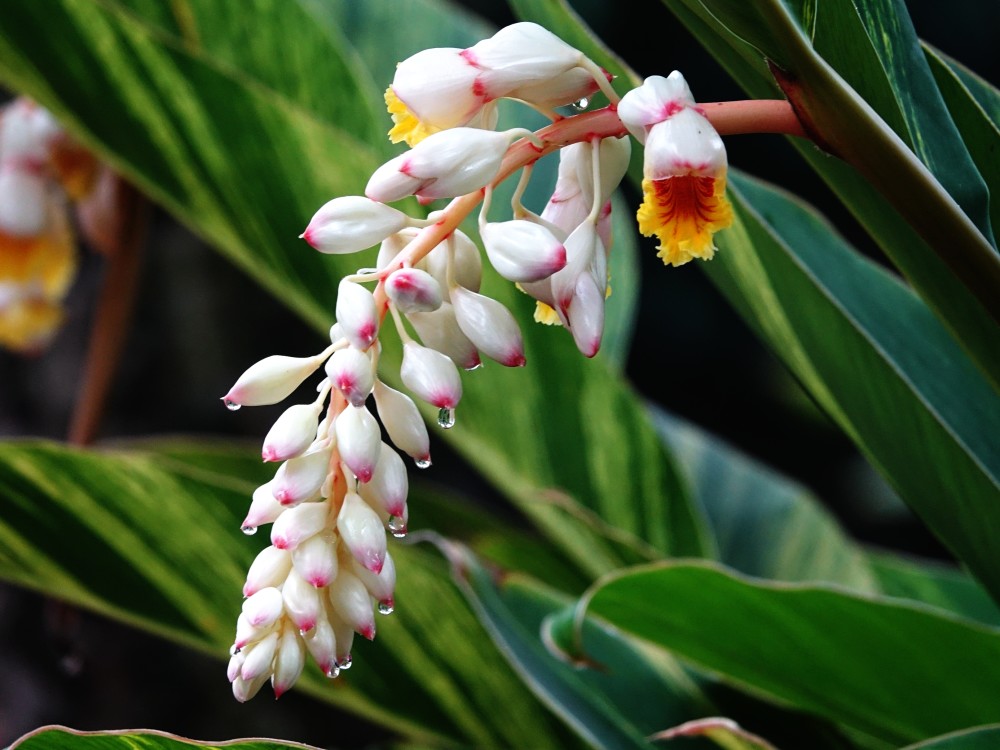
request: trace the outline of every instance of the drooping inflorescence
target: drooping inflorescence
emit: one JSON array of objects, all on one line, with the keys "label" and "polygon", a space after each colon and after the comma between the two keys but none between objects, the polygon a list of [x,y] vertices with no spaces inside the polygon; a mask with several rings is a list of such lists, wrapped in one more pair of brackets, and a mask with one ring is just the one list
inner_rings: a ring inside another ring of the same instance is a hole
[{"label": "drooping inflorescence", "polygon": [[[462,393],[460,370],[477,370],[484,356],[510,368],[526,364],[519,324],[505,306],[480,292],[482,260],[477,244],[457,227],[481,201],[478,230],[486,257],[497,273],[537,300],[536,320],[566,326],[583,355],[593,358],[600,346],[608,284],[611,196],[627,170],[631,148],[627,130],[647,145],[646,202],[639,216],[644,233],[659,235],[671,263],[710,255],[711,233],[726,223],[720,208],[706,224],[703,195],[724,203],[725,153],[712,126],[700,115],[680,75],[648,81],[620,103],[604,70],[539,25],[520,22],[467,49],[442,48],[423,51],[401,63],[385,97],[394,124],[389,137],[412,147],[374,171],[363,196],[335,197],[315,213],[301,237],[322,253],[345,254],[380,245],[375,269],[362,269],[340,281],[330,345],[313,357],[270,356],[249,368],[223,398],[228,408],[279,403],[322,368],[314,402],[289,406],[268,433],[261,453],[265,461],[281,462],[273,479],[256,490],[242,529],[248,533],[271,523],[271,545],[261,552],[248,572],[228,673],[236,698],[247,701],[269,678],[277,696],[298,680],[308,654],[330,678],[350,666],[354,634],[375,637],[375,611],[390,613],[394,605],[395,568],[386,543],[386,530],[398,537],[407,533],[407,472],[397,448],[423,467],[430,465],[429,435],[412,397],[383,383],[379,372],[380,336],[388,316],[404,346],[399,379],[412,396],[438,409],[438,425],[451,428]],[[519,201],[537,158],[560,149],[558,180],[550,200],[539,216]],[[536,133],[520,128],[496,132],[496,100],[514,98],[550,116],[554,124]],[[521,168],[510,219],[490,221],[493,187]],[[414,218],[386,204],[412,195],[425,204],[438,199],[454,199],[427,218]],[[611,101],[607,109],[562,118],[555,110],[600,92]],[[661,142],[678,137],[672,150]],[[391,443],[385,443],[375,412]]]}]

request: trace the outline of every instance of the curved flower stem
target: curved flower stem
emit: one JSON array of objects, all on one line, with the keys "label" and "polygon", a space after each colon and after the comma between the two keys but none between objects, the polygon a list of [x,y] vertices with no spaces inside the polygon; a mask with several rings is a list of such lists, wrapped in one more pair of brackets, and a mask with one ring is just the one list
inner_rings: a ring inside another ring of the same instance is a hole
[{"label": "curved flower stem", "polygon": [[111,385],[113,381],[124,346],[138,282],[141,250],[146,238],[150,208],[148,200],[132,185],[119,177],[116,179],[115,208],[116,225],[110,234],[112,246],[108,248],[108,262],[105,279],[101,289],[80,385],[66,438],[71,444],[85,446],[93,442],[97,435]]}]

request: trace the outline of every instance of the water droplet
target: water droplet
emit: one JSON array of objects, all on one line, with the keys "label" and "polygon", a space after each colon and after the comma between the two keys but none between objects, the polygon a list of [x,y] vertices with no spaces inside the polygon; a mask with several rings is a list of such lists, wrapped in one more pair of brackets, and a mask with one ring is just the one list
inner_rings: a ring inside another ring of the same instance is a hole
[{"label": "water droplet", "polygon": [[343,657],[337,661],[337,666],[342,670],[349,670],[353,663],[352,658],[350,654]]},{"label": "water droplet", "polygon": [[471,372],[483,368],[483,361],[482,363],[481,361],[476,364],[470,367],[464,368],[467,372]]},{"label": "water droplet", "polygon": [[250,536],[256,534],[257,530],[257,526],[247,525],[241,526],[241,531],[246,535]]},{"label": "water droplet", "polygon": [[306,637],[309,631],[308,631],[304,629],[299,629],[299,635],[302,637]]},{"label": "water droplet", "polygon": [[224,402],[225,407],[231,411],[236,411],[241,408],[241,404],[227,399],[225,399]]},{"label": "water droplet", "polygon": [[431,467],[431,460],[428,458],[419,458],[415,460],[415,465],[420,469],[425,469]]},{"label": "water droplet", "polygon": [[389,615],[393,613],[394,609],[393,605],[385,602],[379,602],[377,606],[377,610],[380,614],[385,615]]},{"label": "water droplet", "polygon": [[394,537],[399,538],[403,538],[407,532],[407,528],[405,520],[401,517],[393,515],[390,516],[387,522],[387,527]]},{"label": "water droplet", "polygon": [[455,424],[455,410],[451,408],[442,408],[439,410],[437,422],[440,427],[444,429],[451,429]]},{"label": "water droplet", "polygon": [[340,673],[340,667],[336,665],[332,665],[325,673],[327,678],[333,679],[337,678]]},{"label": "water droplet", "polygon": [[229,656],[234,656],[239,653],[240,653],[241,649],[240,649],[234,644],[230,647],[229,652]]},{"label": "water droplet", "polygon": [[589,98],[584,97],[579,100],[572,105],[576,110],[581,111],[585,110],[589,105]]}]

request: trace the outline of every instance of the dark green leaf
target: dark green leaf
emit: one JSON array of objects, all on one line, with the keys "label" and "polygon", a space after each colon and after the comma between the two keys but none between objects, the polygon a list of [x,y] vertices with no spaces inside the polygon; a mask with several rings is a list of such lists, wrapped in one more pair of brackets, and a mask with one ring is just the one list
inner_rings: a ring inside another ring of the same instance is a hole
[{"label": "dark green leaf", "polygon": [[993,724],[989,726],[971,728],[921,742],[909,746],[903,750],[993,750],[1000,742],[1000,725]]}]

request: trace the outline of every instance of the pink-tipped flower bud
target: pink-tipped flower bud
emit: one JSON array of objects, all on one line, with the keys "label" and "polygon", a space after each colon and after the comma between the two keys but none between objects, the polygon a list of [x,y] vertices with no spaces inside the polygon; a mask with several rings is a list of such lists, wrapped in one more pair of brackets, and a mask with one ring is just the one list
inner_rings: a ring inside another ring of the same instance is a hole
[{"label": "pink-tipped flower bud", "polygon": [[574,67],[552,78],[535,83],[521,86],[509,92],[506,97],[520,100],[545,109],[549,109],[577,102],[586,98],[598,91],[599,87],[591,72],[581,67]]},{"label": "pink-tipped flower bud", "polygon": [[296,633],[294,629],[287,625],[282,629],[273,665],[273,673],[271,679],[272,686],[276,699],[293,686],[300,676],[305,664],[305,648],[302,640]]},{"label": "pink-tipped flower bud", "polygon": [[414,402],[406,395],[386,385],[378,380],[374,388],[374,396],[379,416],[391,440],[395,446],[418,461],[430,461],[429,438],[426,426]]},{"label": "pink-tipped flower bud", "polygon": [[647,136],[653,126],[688,108],[695,107],[695,102],[692,93],[681,73],[674,71],[668,77],[658,76],[647,77],[642,85],[628,92],[622,99],[618,106],[618,113],[623,123],[629,131],[641,144],[645,144]]},{"label": "pink-tipped flower bud", "polygon": [[337,655],[337,644],[334,630],[330,623],[325,617],[321,617],[312,630],[308,632],[304,638],[304,644],[324,675],[332,675],[335,671]]},{"label": "pink-tipped flower bud", "polygon": [[453,361],[444,354],[411,341],[405,343],[400,375],[404,385],[421,399],[439,408],[455,408],[460,400],[462,393],[462,386],[459,374]]},{"label": "pink-tipped flower bud", "polygon": [[277,648],[279,635],[275,631],[246,649],[245,657],[239,676],[245,681],[251,682],[259,677],[271,675],[271,667]]},{"label": "pink-tipped flower bud", "polygon": [[234,409],[243,406],[257,406],[277,403],[288,397],[310,375],[317,370],[325,358],[323,355],[301,358],[278,355],[272,355],[254,364],[244,372],[223,399],[228,408]]},{"label": "pink-tipped flower bud", "polygon": [[345,278],[339,283],[336,307],[336,316],[343,334],[354,347],[365,352],[377,339],[379,327],[379,319],[374,298],[371,292],[364,287]]},{"label": "pink-tipped flower bud", "polygon": [[481,231],[483,243],[491,263],[500,275],[513,282],[535,282],[552,275],[566,265],[566,250],[560,241],[544,226],[530,221],[517,219],[510,221],[484,224]]},{"label": "pink-tipped flower bud", "polygon": [[249,618],[241,612],[237,620],[234,646],[237,650],[245,648],[249,644],[259,640],[273,630],[273,622],[270,626],[259,628],[251,624]]},{"label": "pink-tipped flower bud", "polygon": [[565,267],[551,277],[552,291],[556,310],[560,313],[561,317],[565,317],[576,290],[576,285],[580,274],[587,272],[594,263],[598,252],[604,254],[603,247],[599,247],[600,241],[593,222],[585,221],[576,228],[566,240],[567,262]]},{"label": "pink-tipped flower bud", "polygon": [[284,581],[292,566],[292,558],[288,551],[269,546],[259,553],[249,568],[243,590],[244,596],[250,597],[269,587],[277,587]]},{"label": "pink-tipped flower bud", "polygon": [[391,160],[377,169],[370,178],[365,193],[372,201],[391,202],[415,194],[424,199],[452,198],[479,190],[489,183],[497,173],[507,149],[517,132],[497,132],[464,127],[459,127],[431,134],[407,152]]},{"label": "pink-tipped flower bud", "polygon": [[348,406],[337,418],[334,424],[340,458],[357,477],[360,483],[368,482],[374,472],[379,453],[379,447],[381,443],[381,433],[377,422],[365,407]]},{"label": "pink-tipped flower bud", "polygon": [[292,550],[307,539],[317,534],[325,528],[329,509],[327,501],[315,503],[305,503],[285,511],[273,524],[271,532],[271,541],[276,548]]},{"label": "pink-tipped flower bud", "polygon": [[514,367],[524,366],[525,361],[522,337],[518,326],[509,310],[496,300],[459,287],[452,287],[450,293],[457,321],[461,329],[480,351],[505,366]]},{"label": "pink-tipped flower bud", "polygon": [[583,54],[540,25],[530,22],[520,22],[503,27],[491,37],[479,42],[468,50],[467,58],[476,65],[489,70],[491,75],[487,80],[502,80],[507,86],[508,90],[548,80],[576,67],[584,60]]},{"label": "pink-tipped flower bud", "polygon": [[246,517],[241,526],[246,533],[254,533],[259,526],[274,522],[285,509],[275,498],[273,494],[273,480],[255,489],[251,504]]},{"label": "pink-tipped flower bud", "polygon": [[395,271],[387,277],[384,283],[384,288],[387,296],[400,312],[406,313],[434,311],[442,305],[442,293],[441,286],[433,276],[426,272],[416,268],[404,268]]},{"label": "pink-tipped flower bud", "polygon": [[455,48],[433,48],[421,51],[401,62],[397,66],[391,87],[392,92],[425,127],[434,130],[451,128],[467,124],[489,98],[476,84],[480,71],[462,56],[462,50]]},{"label": "pink-tipped flower bud", "polygon": [[267,675],[265,672],[252,681],[247,681],[238,676],[232,682],[232,691],[235,699],[240,703],[244,703],[253,698],[267,681]]},{"label": "pink-tipped flower bud", "polygon": [[329,471],[329,461],[332,453],[328,449],[318,451],[285,461],[278,469],[271,484],[271,490],[276,500],[284,506],[292,506],[315,497],[318,495]]},{"label": "pink-tipped flower bud", "polygon": [[351,346],[335,352],[327,362],[325,370],[333,385],[342,392],[345,398],[355,407],[363,406],[374,385],[374,375],[371,356]]},{"label": "pink-tipped flower bud", "polygon": [[282,461],[299,456],[306,451],[313,441],[321,408],[320,404],[299,404],[287,408],[274,424],[265,437],[262,450],[262,459],[266,462]]},{"label": "pink-tipped flower bud", "polygon": [[232,682],[239,677],[242,667],[246,657],[244,651],[236,651],[231,657],[227,666],[227,679]]},{"label": "pink-tipped flower bud", "polygon": [[380,572],[376,573],[366,568],[356,561],[352,559],[352,571],[362,582],[367,588],[369,593],[380,605],[380,611],[384,611],[384,607],[393,607],[394,592],[396,581],[396,569],[391,556],[387,553],[385,557],[384,564]]},{"label": "pink-tipped flower bud", "polygon": [[383,566],[387,548],[385,531],[377,514],[355,493],[348,491],[337,520],[337,529],[354,558],[366,568],[376,573],[380,572]]},{"label": "pink-tipped flower bud", "polygon": [[405,511],[408,492],[408,478],[405,465],[399,455],[387,444],[382,443],[376,470],[369,482],[360,486],[358,491],[364,500],[374,509],[387,517],[394,516],[401,517]]},{"label": "pink-tipped flower bud", "polygon": [[411,220],[406,214],[375,200],[359,196],[346,196],[331,200],[318,210],[301,236],[313,247],[321,252],[331,254],[353,253],[375,245],[408,225]]},{"label": "pink-tipped flower bud", "polygon": [[268,587],[259,590],[244,601],[242,607],[242,613],[247,618],[248,624],[257,629],[266,629],[277,621],[284,613],[281,591],[274,587]]},{"label": "pink-tipped flower bud", "polygon": [[304,580],[294,568],[289,574],[282,589],[285,611],[287,615],[300,631],[308,631],[313,628],[321,615],[323,607],[320,591]]},{"label": "pink-tipped flower bud", "polygon": [[[375,623],[371,600],[368,590],[359,578],[347,571],[341,571],[329,589],[329,599],[335,613],[355,632],[370,640],[375,637]],[[344,647],[338,632],[338,657]],[[332,622],[333,627],[337,630],[337,622]]]},{"label": "pink-tipped flower bud", "polygon": [[325,534],[317,534],[298,545],[291,553],[290,560],[295,570],[306,582],[315,587],[327,586],[337,574],[338,565],[334,541]]},{"label": "pink-tipped flower bud", "polygon": [[[336,641],[337,665],[341,668],[349,668],[351,664],[351,650],[353,645],[355,633],[353,626],[342,619],[340,615],[333,611],[330,617],[330,623],[335,633]],[[370,639],[374,637],[374,632],[373,630]]]},{"label": "pink-tipped flower bud", "polygon": [[441,285],[443,297],[447,302],[448,266],[452,264],[452,277],[457,284],[473,291],[479,291],[482,277],[482,262],[479,250],[475,243],[463,232],[456,230],[450,239],[453,246],[453,258],[449,261],[449,239],[437,245],[416,266],[431,274]]},{"label": "pink-tipped flower bud", "polygon": [[481,365],[481,359],[475,346],[462,331],[457,322],[453,306],[446,301],[438,310],[426,313],[415,313],[407,316],[424,345],[445,355],[461,368],[468,370],[475,369]]},{"label": "pink-tipped flower bud", "polygon": [[598,287],[592,275],[585,273],[579,276],[574,296],[567,315],[569,329],[580,352],[587,357],[594,357],[599,350],[603,333],[605,314],[605,290]]}]

